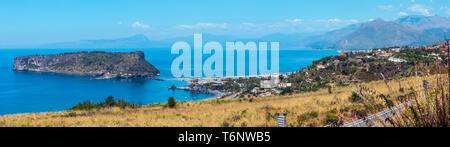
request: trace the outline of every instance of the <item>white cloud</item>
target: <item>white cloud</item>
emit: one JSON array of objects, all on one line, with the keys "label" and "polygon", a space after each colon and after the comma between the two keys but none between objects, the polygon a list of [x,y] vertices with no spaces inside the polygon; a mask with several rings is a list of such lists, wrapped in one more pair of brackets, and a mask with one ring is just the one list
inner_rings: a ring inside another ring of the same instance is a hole
[{"label": "white cloud", "polygon": [[392,5],[381,5],[377,7],[384,10],[386,10],[390,11],[394,10],[394,6]]},{"label": "white cloud", "polygon": [[169,32],[172,31],[177,31],[179,35],[180,33],[189,34],[195,32],[199,32],[212,34],[219,35],[230,35],[242,37],[258,37],[270,34],[279,33],[292,33],[315,32],[324,32],[341,28],[351,24],[359,23],[359,21],[355,19],[343,19],[339,18],[321,19],[306,20],[293,17],[295,18],[284,19],[275,22],[265,23],[250,22],[232,23],[228,24],[228,23],[217,22],[213,23],[206,23],[206,22],[190,24],[181,24],[171,27]]},{"label": "white cloud", "polygon": [[424,5],[416,4],[412,6],[407,9],[410,10],[410,11],[419,13],[423,15],[429,16],[431,15],[430,10],[431,12],[432,8]]},{"label": "white cloud", "polygon": [[334,19],[330,19],[327,21],[332,22],[341,22],[341,20],[336,18],[332,18]]},{"label": "white cloud", "polygon": [[292,20],[290,19],[286,19],[287,22],[292,23],[302,23],[303,20],[298,18],[293,19]]},{"label": "white cloud", "polygon": [[190,25],[184,25],[186,24],[176,26],[176,28],[180,30],[191,29],[196,29],[209,28],[213,28],[226,29],[228,26],[228,24],[224,23],[223,24],[215,23],[196,23],[198,24]]},{"label": "white cloud", "polygon": [[[346,20],[335,18],[331,18],[333,19],[328,19],[327,22],[332,23],[338,23],[347,24],[351,24],[358,23],[359,21],[355,19],[347,19],[349,20],[345,19]],[[325,22],[322,20],[316,20],[319,22]]]},{"label": "white cloud", "polygon": [[119,25],[120,25],[124,24],[120,21],[116,23]]},{"label": "white cloud", "polygon": [[142,23],[138,21],[137,21],[131,25],[133,28],[146,29],[150,28],[150,26]]},{"label": "white cloud", "polygon": [[413,3],[416,1],[414,0],[409,0]]},{"label": "white cloud", "polygon": [[444,13],[445,13],[449,15],[450,15],[450,8],[446,6],[439,7],[441,8],[439,9],[444,11]]},{"label": "white cloud", "polygon": [[399,12],[399,16],[407,16],[408,14],[409,13],[403,12]]}]

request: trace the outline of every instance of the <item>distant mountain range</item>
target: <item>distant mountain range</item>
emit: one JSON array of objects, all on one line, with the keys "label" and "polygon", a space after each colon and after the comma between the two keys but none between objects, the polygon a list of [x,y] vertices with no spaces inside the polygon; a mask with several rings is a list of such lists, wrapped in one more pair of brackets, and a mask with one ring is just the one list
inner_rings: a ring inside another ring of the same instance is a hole
[{"label": "distant mountain range", "polygon": [[363,23],[351,25],[342,29],[329,32],[322,35],[307,38],[301,41],[303,46],[321,49],[325,48],[334,49],[367,49],[392,46],[406,46],[423,45],[444,40],[443,33],[448,31],[450,28],[450,19],[446,17],[434,16],[406,16],[394,21],[386,21],[382,19],[378,19]]},{"label": "distant mountain range", "polygon": [[[239,38],[231,36],[224,36],[207,34],[203,34],[203,41],[217,41],[221,43],[228,41],[280,41],[280,49],[297,49],[305,47],[319,49],[367,49],[392,46],[406,46],[423,45],[444,40],[443,33],[450,31],[450,18],[437,16],[408,16],[392,21],[387,21],[382,19],[378,19],[371,21],[357,24],[353,24],[343,28],[328,32],[319,35],[315,34],[273,34],[258,38]],[[149,40],[145,35],[136,35],[130,37],[117,39],[85,40],[70,42],[47,44],[36,47],[39,48],[127,48],[170,48],[173,43],[177,41],[186,41],[193,44],[193,36],[180,37],[158,41]]]},{"label": "distant mountain range", "polygon": [[157,41],[152,41],[148,39],[145,35],[136,35],[129,37],[125,38],[113,39],[89,40],[85,40],[69,42],[55,43],[38,46],[38,48],[96,48],[94,49],[103,48],[112,48],[110,49],[119,48],[146,48],[157,47],[157,46],[162,44],[161,42]]}]

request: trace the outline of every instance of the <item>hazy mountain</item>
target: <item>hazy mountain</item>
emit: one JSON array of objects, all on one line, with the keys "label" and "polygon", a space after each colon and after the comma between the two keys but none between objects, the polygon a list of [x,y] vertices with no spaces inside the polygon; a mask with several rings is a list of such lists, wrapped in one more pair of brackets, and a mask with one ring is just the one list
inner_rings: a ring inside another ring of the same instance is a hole
[{"label": "hazy mountain", "polygon": [[[104,49],[127,48],[169,48],[176,42],[181,41],[185,41],[193,47],[194,38],[193,35],[173,38],[163,40],[153,41],[155,40],[150,40],[144,35],[135,35],[130,37],[115,39],[86,40],[67,42],[47,44],[36,47],[37,48],[48,48],[50,49],[55,48],[60,49],[77,48],[82,49],[86,48],[93,49]],[[232,42],[241,41],[245,43],[252,41],[257,42],[263,41],[268,42],[274,41],[281,42],[280,48],[285,48],[296,47],[300,46],[299,42],[302,42],[299,40],[312,35],[306,34],[273,34],[261,37],[255,38],[241,38],[233,36],[227,35],[222,35],[202,34],[203,43],[211,41],[215,41],[220,43],[224,46],[226,42]]]},{"label": "hazy mountain", "polygon": [[[446,17],[434,16],[406,16],[394,21],[387,21],[380,19],[363,23],[350,25],[346,27],[325,33],[320,35],[309,33],[279,34],[272,34],[256,38],[242,38],[226,35],[219,35],[203,34],[203,42],[216,41],[224,45],[228,41],[234,42],[237,41],[247,42],[252,41],[258,42],[265,41],[269,42],[274,41],[280,42],[280,49],[298,49],[306,47],[321,49],[368,49],[380,47],[412,45],[422,45],[443,40],[443,32],[450,30],[450,19]],[[38,48],[128,48],[170,48],[172,44],[178,41],[185,41],[193,45],[193,36],[178,37],[174,38],[156,41],[148,39],[145,35],[136,35],[126,38],[94,40],[85,40],[70,42],[56,43],[39,46]]]},{"label": "hazy mountain", "polygon": [[164,42],[151,41],[144,35],[136,35],[129,37],[126,38],[112,39],[88,40],[75,41],[71,42],[67,42],[48,44],[42,45],[37,48],[92,48],[96,49],[101,48],[99,49],[106,48],[148,48],[160,46],[164,44]]},{"label": "hazy mountain", "polygon": [[443,40],[443,32],[448,31],[450,27],[449,18],[436,16],[407,16],[394,21],[387,21],[380,19],[363,23],[356,25],[352,25],[345,28],[329,32],[323,35],[309,38],[304,41],[306,46],[321,49],[325,48],[340,49],[367,49],[392,46],[419,45],[423,45]]},{"label": "hazy mountain", "polygon": [[314,36],[301,40],[301,45],[303,46],[315,48],[324,48],[332,45],[346,36],[350,34],[355,31],[359,26],[360,28],[360,24],[354,24],[350,25],[341,29],[336,30],[328,32],[322,35],[318,35]]},{"label": "hazy mountain", "polygon": [[401,18],[395,21],[404,24],[420,29],[424,29],[441,28],[450,28],[450,19],[445,17],[437,16],[428,16],[430,17],[424,16],[413,15],[409,16],[406,16]]},{"label": "hazy mountain", "polygon": [[363,49],[379,47],[396,46],[402,46],[417,42],[423,32],[422,30],[412,28],[402,24],[394,22],[385,21],[381,19],[377,19],[377,20],[366,23],[363,24],[354,31],[342,38],[333,45],[331,47],[342,49]]}]

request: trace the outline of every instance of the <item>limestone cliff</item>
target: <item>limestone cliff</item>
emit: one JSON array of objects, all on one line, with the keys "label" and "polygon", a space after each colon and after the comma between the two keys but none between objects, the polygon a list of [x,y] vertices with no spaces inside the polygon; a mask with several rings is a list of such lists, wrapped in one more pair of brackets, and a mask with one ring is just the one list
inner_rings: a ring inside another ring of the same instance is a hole
[{"label": "limestone cliff", "polygon": [[21,71],[49,72],[82,75],[89,75],[107,79],[112,78],[150,78],[159,74],[159,70],[157,69],[144,58],[144,53],[141,51],[126,53],[121,53],[97,51],[90,52],[78,52],[66,53],[51,55],[36,55],[16,57],[14,60],[14,70]]}]

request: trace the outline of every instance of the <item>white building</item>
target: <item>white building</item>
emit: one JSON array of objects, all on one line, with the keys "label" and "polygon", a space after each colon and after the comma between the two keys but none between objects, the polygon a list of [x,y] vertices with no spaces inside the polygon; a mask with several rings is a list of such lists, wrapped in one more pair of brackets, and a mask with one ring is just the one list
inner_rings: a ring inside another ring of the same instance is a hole
[{"label": "white building", "polygon": [[391,51],[398,52],[400,52],[401,48],[392,48]]},{"label": "white building", "polygon": [[280,83],[278,87],[282,88],[291,87],[292,85],[292,83]]},{"label": "white building", "polygon": [[276,88],[280,82],[279,77],[277,76],[271,76],[271,79],[269,80],[262,80],[260,83],[260,87],[264,89],[267,89]]},{"label": "white building", "polygon": [[398,58],[391,57],[387,59],[392,62],[402,63],[400,62],[406,62],[406,60]]}]

